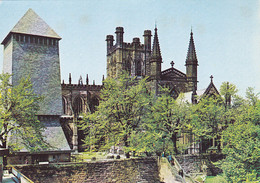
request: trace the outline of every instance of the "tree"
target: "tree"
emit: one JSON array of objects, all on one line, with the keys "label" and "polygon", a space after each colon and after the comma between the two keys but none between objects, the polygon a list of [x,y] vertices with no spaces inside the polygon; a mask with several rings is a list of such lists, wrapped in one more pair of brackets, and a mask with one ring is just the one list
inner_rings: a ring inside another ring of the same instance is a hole
[{"label": "tree", "polygon": [[39,121],[36,115],[39,108],[40,97],[33,93],[32,86],[29,78],[22,78],[17,86],[13,86],[10,84],[11,76],[10,74],[1,74],[0,77],[0,128],[2,129],[0,135],[0,147],[5,148],[7,147],[7,138],[14,139],[19,139],[19,141],[9,141],[8,143],[10,150],[17,150],[24,147],[29,150],[36,151],[43,148],[47,146],[42,135],[42,132],[44,128],[43,124]]},{"label": "tree", "polygon": [[104,81],[104,87],[101,92],[100,98],[101,98],[99,105],[94,113],[86,115],[82,123],[81,122],[81,127],[87,135],[85,141],[89,148],[99,149],[101,148],[105,149],[109,149],[113,145],[121,144],[125,147],[125,151],[129,151],[135,148],[133,145],[132,140],[137,138],[133,136],[138,133],[143,131],[141,125],[145,117],[146,113],[146,108],[149,104],[149,94],[148,90],[146,86],[146,79],[131,78],[126,74],[122,74],[119,78],[115,79],[109,78]]},{"label": "tree", "polygon": [[260,128],[259,124],[260,118],[260,101],[257,94],[254,93],[252,88],[248,88],[246,94],[247,99],[242,102],[236,110],[236,115],[235,122],[229,125],[228,128],[223,131],[223,140],[224,146],[222,151],[226,156],[226,158],[219,162],[222,169],[227,180],[231,182],[236,182],[253,181],[257,182],[257,176],[259,179],[260,173],[260,155]]},{"label": "tree", "polygon": [[[219,139],[221,135],[222,130],[222,126],[225,124],[223,118],[224,120],[225,107],[224,109],[223,101],[220,97],[220,96],[215,95],[213,96],[206,96],[200,99],[198,103],[198,104],[192,106],[192,112],[191,123],[194,134],[201,140]],[[220,144],[218,144],[219,149],[220,148]]]},{"label": "tree", "polygon": [[164,137],[164,144],[166,140],[169,144],[169,141],[174,148],[174,152],[177,154],[178,153],[177,142],[178,135],[188,120],[189,115],[188,112],[188,104],[186,103],[182,100],[181,99],[176,101],[170,94],[170,89],[161,87],[160,89],[160,93],[153,101],[150,111],[150,116],[149,114],[151,124],[153,124],[152,127],[147,131],[151,131],[153,134],[155,129],[159,135],[160,139]]}]

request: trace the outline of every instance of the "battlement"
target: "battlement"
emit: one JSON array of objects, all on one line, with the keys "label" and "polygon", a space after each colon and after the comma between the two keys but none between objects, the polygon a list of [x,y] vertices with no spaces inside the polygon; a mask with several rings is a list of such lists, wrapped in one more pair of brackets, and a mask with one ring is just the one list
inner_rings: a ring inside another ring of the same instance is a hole
[{"label": "battlement", "polygon": [[[100,85],[96,85],[95,82],[95,80],[93,80],[93,84],[91,86],[89,83],[88,73],[86,76],[86,84],[83,84],[83,80],[81,75],[78,81],[78,84],[72,84],[71,82],[72,80],[71,73],[69,73],[69,82],[67,85],[64,81],[64,79],[62,83],[61,82],[62,89],[66,89],[79,90],[85,90],[100,91],[102,89],[103,85],[104,84]],[[104,76],[103,74],[102,83],[104,82]]]},{"label": "battlement", "polygon": [[145,30],[144,33],[144,43],[143,45],[140,41],[140,38],[137,37],[133,38],[133,41],[131,43],[123,42],[123,35],[124,31],[123,27],[116,27],[116,42],[114,45],[114,39],[113,35],[108,35],[106,36],[107,46],[107,53],[108,55],[112,53],[116,50],[119,49],[123,49],[123,50],[127,49],[131,50],[136,49],[141,51],[150,50],[151,50],[151,30]]},{"label": "battlement", "polygon": [[61,84],[62,90],[70,89],[75,90],[87,90],[96,91],[100,91],[103,87],[103,85],[93,85],[81,84],[83,85],[75,84],[67,84],[63,83]]}]

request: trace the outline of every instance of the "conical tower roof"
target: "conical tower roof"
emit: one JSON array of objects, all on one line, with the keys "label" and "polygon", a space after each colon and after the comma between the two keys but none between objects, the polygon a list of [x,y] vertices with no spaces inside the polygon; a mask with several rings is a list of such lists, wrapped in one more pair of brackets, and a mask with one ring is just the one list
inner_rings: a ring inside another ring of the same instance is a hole
[{"label": "conical tower roof", "polygon": [[18,22],[10,32],[11,33],[17,33],[33,35],[41,36],[46,37],[61,39],[61,37],[51,28],[49,26],[46,22],[42,19],[31,9],[29,9],[25,14]]},{"label": "conical tower roof", "polygon": [[186,59],[186,63],[189,62],[196,62],[197,64],[197,58],[196,53],[195,46],[193,38],[193,32],[191,31],[190,35],[190,39],[189,46]]},{"label": "conical tower roof", "polygon": [[157,28],[155,28],[155,32],[154,36],[153,45],[152,52],[151,56],[154,58],[160,58],[161,60],[161,54],[159,42],[157,31]]}]

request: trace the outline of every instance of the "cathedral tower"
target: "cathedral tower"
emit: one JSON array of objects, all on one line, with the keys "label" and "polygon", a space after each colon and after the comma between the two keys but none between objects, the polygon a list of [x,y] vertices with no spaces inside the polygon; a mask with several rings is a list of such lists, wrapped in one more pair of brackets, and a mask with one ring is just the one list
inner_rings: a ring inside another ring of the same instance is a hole
[{"label": "cathedral tower", "polygon": [[197,89],[197,81],[198,83],[197,76],[197,70],[198,62],[196,54],[195,46],[193,38],[193,32],[191,31],[190,35],[190,39],[189,46],[186,59],[186,65],[185,63],[186,69],[186,73],[188,84],[188,90],[191,91],[196,91]]},{"label": "cathedral tower", "polygon": [[124,31],[123,27],[116,27],[116,42],[114,45],[114,39],[112,35],[107,35],[106,39],[107,43],[107,76],[113,78],[117,77],[124,71],[128,72],[132,76],[137,76],[139,77],[147,75],[147,71],[149,66],[149,62],[148,61],[151,54],[151,30],[144,30],[144,44],[141,43],[138,37],[133,38],[132,43],[128,43],[123,41],[123,37]]},{"label": "cathedral tower", "polygon": [[30,8],[9,33],[2,43],[4,46],[4,60],[3,71],[12,74],[12,84],[17,85],[20,79],[20,78],[30,76],[33,86],[34,91],[36,94],[44,96],[44,101],[40,105],[39,115],[62,115],[62,108],[60,78],[59,42],[60,37]]}]

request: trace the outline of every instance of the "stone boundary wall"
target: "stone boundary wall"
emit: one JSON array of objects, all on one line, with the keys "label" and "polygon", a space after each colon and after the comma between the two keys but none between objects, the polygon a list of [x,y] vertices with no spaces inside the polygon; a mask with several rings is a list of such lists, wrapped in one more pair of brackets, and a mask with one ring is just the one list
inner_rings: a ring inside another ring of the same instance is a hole
[{"label": "stone boundary wall", "polygon": [[[222,170],[214,165],[214,162],[218,162],[217,161],[222,159],[226,157],[222,154],[202,154],[200,155],[177,155],[176,158],[184,170],[185,173],[190,174],[197,173],[201,172],[206,171],[207,175],[210,176],[214,176],[220,173],[222,173]],[[203,169],[203,165],[206,165],[206,169],[204,171]]]},{"label": "stone boundary wall", "polygon": [[21,165],[14,167],[30,179],[36,183],[48,183],[52,182],[59,183],[85,183],[83,182],[92,183],[109,183],[121,182],[134,183],[138,182],[143,183],[160,183],[158,163],[156,158],[137,158],[135,159],[129,159],[108,161],[96,162],[72,163],[61,164],[35,165]]}]

